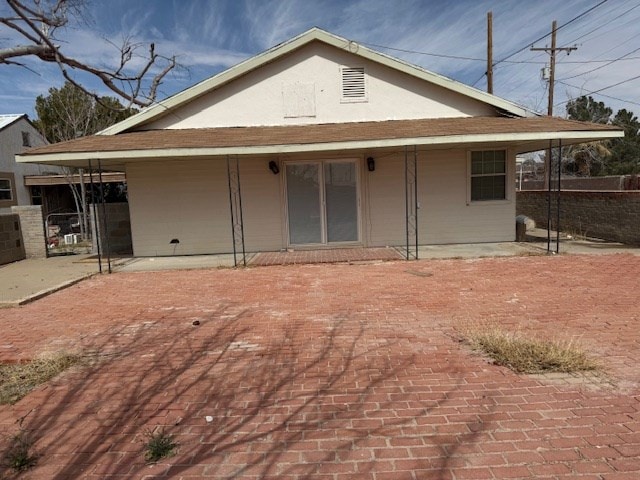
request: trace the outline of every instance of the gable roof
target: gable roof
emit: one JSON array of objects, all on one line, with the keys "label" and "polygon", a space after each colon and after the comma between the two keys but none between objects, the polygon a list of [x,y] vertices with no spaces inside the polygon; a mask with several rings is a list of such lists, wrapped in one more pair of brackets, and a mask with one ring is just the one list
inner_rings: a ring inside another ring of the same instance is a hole
[{"label": "gable roof", "polygon": [[12,124],[16,122],[20,119],[22,118],[26,118],[28,116],[25,114],[0,114],[0,131],[1,131]]},{"label": "gable roof", "polygon": [[293,38],[247,60],[153,105],[130,117],[98,133],[98,135],[111,135],[120,133],[145,124],[166,114],[170,110],[177,108],[230,82],[237,78],[278,59],[314,41],[318,41],[342,50],[346,50],[355,55],[380,64],[492,106],[502,111],[508,116],[525,117],[536,116],[536,114],[514,103],[414,65],[382,53],[372,50],[357,43],[315,27]]}]

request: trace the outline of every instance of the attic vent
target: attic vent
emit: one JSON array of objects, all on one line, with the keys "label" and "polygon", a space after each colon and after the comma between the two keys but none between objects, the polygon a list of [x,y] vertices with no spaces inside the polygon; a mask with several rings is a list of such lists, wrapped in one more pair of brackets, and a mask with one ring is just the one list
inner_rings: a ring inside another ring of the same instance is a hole
[{"label": "attic vent", "polygon": [[366,95],[365,80],[364,67],[342,67],[341,71],[342,81],[342,101],[350,102],[357,101],[366,101]]}]

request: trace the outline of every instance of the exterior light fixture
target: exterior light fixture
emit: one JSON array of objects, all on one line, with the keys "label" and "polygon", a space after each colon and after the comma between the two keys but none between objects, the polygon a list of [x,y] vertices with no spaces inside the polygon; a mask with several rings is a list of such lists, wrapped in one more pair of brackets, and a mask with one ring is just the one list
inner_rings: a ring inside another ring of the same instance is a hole
[{"label": "exterior light fixture", "polygon": [[366,159],[367,163],[367,167],[369,172],[371,172],[375,171],[375,160],[373,157],[369,157]]},{"label": "exterior light fixture", "polygon": [[179,239],[175,238],[171,240],[170,243],[171,244],[178,244],[180,243]]},{"label": "exterior light fixture", "polygon": [[268,162],[268,167],[273,174],[276,175],[280,172],[278,164],[274,161],[272,160]]}]

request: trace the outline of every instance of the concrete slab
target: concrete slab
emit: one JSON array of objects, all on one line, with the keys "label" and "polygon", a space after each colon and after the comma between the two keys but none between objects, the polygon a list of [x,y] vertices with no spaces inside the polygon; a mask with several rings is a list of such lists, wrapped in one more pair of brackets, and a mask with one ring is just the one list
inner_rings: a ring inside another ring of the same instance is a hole
[{"label": "concrete slab", "polygon": [[[640,255],[640,247],[589,237],[575,237],[562,232],[560,234],[560,254],[602,254],[629,253],[635,255]],[[528,246],[536,250],[546,253],[547,245],[547,229],[535,228],[527,231]],[[554,252],[556,248],[556,231],[551,231],[551,248]]]},{"label": "concrete slab", "polygon": [[[218,255],[200,255],[186,256],[164,257],[142,257],[130,259],[122,265],[116,267],[116,271],[131,272],[153,271],[174,270],[184,270],[214,268],[229,268],[234,266],[234,259],[233,254],[222,254]],[[247,263],[252,258],[253,254],[247,255]]]},{"label": "concrete slab", "polygon": [[72,256],[61,256],[42,259],[29,259],[5,265],[0,267],[0,307],[10,307],[24,304],[74,284],[83,279],[98,273],[98,261],[90,255],[74,255]]},{"label": "concrete slab", "polygon": [[438,259],[471,258],[518,256],[522,256],[540,254],[541,252],[528,243],[504,242],[498,242],[496,243],[457,244],[437,245],[427,245],[419,247],[418,252],[420,259]]},{"label": "concrete slab", "polygon": [[[0,266],[0,308],[23,305],[70,286],[99,272],[99,264],[97,255],[85,254],[79,254],[37,259],[28,259]],[[125,257],[116,257],[111,259],[112,271],[130,259]],[[107,270],[107,263],[103,258],[103,272]]]}]

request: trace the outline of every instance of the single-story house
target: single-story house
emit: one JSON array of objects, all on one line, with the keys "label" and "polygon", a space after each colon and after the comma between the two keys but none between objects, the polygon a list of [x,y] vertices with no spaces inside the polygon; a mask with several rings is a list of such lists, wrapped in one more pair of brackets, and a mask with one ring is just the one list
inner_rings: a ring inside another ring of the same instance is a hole
[{"label": "single-story house", "polygon": [[515,241],[515,155],[546,148],[623,136],[622,131],[614,127],[539,116],[520,106],[329,33],[315,28],[162,101],[96,135],[33,149],[22,154],[18,161],[69,165],[127,172],[134,256],[203,254],[356,246],[365,247]]}]

